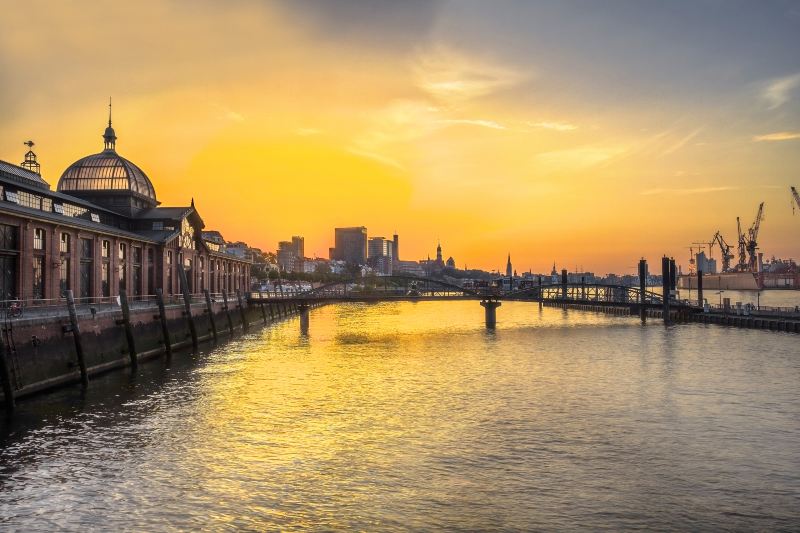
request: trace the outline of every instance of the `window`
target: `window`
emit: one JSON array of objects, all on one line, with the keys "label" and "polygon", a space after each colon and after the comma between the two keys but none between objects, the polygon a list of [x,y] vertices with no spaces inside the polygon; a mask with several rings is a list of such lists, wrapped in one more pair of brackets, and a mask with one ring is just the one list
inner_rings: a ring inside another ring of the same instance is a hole
[{"label": "window", "polygon": [[132,287],[133,295],[137,296],[142,294],[142,247],[132,247]]},{"label": "window", "polygon": [[89,238],[80,238],[80,277],[79,296],[82,298],[90,298],[93,294],[93,276],[94,272],[93,263],[93,240]]},{"label": "window", "polygon": [[45,230],[42,228],[34,228],[33,250],[45,250]]},{"label": "window", "polygon": [[164,228],[163,221],[154,221],[152,224],[152,230],[157,231],[163,230]]},{"label": "window", "polygon": [[18,249],[17,236],[18,227],[5,224],[0,224],[0,250],[11,250],[15,251]]},{"label": "window", "polygon": [[102,258],[106,259],[110,257],[110,241],[106,240],[104,240],[103,239],[101,248]]},{"label": "window", "polygon": [[110,297],[109,269],[109,262],[104,262],[101,267],[101,292],[103,297]]},{"label": "window", "polygon": [[64,297],[65,292],[70,289],[70,258],[66,257],[62,258],[59,270],[60,278],[60,295]]},{"label": "window", "polygon": [[150,294],[155,294],[155,279],[154,256],[154,252],[153,248],[147,248],[147,278],[148,282],[147,293]]},{"label": "window", "polygon": [[6,200],[13,203],[19,203],[19,199],[17,193],[15,192],[10,191],[6,190],[5,195],[6,193]]},{"label": "window", "polygon": [[70,235],[67,233],[61,233],[60,246],[60,253],[70,253]]},{"label": "window", "polygon": [[166,273],[166,288],[167,294],[173,294],[172,271],[173,273],[173,252],[168,250],[166,261],[167,264],[165,269]]},{"label": "window", "polygon": [[126,263],[127,249],[126,244],[120,242],[118,253],[119,263],[118,267],[119,271],[119,287],[120,291],[126,290],[127,282],[127,267]]},{"label": "window", "polygon": [[32,297],[35,299],[44,299],[44,256],[34,256],[32,259]]}]

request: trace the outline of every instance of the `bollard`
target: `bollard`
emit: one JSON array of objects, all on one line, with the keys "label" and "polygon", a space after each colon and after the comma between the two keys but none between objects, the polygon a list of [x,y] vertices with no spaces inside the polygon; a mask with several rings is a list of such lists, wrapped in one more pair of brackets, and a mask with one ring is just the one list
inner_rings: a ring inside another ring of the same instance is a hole
[{"label": "bollard", "polygon": [[165,348],[165,352],[168,358],[172,356],[172,351],[169,330],[167,325],[163,295],[163,291],[160,287],[156,289],[157,304],[159,312],[158,318],[160,320],[162,332],[162,338]]},{"label": "bollard", "polygon": [[212,334],[214,342],[217,343],[218,341],[218,335],[212,306],[211,301],[210,294],[208,289],[204,289],[204,294],[207,307]]},{"label": "bollard", "polygon": [[138,368],[138,359],[132,327],[130,321],[130,312],[126,289],[120,289],[119,297],[122,310],[122,324],[124,328],[128,348],[131,367],[135,370]]},{"label": "bollard", "polygon": [[77,314],[72,290],[65,290],[70,322],[71,324],[70,329],[73,335],[78,363],[80,371],[82,387],[88,389],[88,374],[85,362],[84,354],[79,326],[77,318]]}]

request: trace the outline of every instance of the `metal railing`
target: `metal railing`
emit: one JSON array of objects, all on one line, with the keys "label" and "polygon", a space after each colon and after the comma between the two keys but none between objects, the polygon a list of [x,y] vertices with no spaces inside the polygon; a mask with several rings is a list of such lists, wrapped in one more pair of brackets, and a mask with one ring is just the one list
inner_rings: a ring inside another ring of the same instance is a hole
[{"label": "metal railing", "polygon": [[[36,318],[59,317],[68,315],[66,298],[55,299],[7,300],[0,300],[0,318],[7,320],[30,318]],[[79,315],[96,315],[121,311],[121,303],[118,295],[109,297],[93,297],[75,298],[76,310]],[[158,308],[158,296],[153,294],[129,295],[128,301],[131,311]],[[163,299],[165,307],[185,306],[182,293],[164,294]],[[205,293],[191,293],[190,298],[190,304],[200,304],[205,305]],[[212,303],[223,302],[223,293],[209,293]],[[228,295],[228,305],[234,308],[237,303],[235,293]]]}]

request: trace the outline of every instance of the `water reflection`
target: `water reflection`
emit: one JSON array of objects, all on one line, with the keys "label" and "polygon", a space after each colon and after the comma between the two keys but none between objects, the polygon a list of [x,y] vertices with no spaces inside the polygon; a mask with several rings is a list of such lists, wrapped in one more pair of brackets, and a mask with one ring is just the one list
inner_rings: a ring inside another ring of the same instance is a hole
[{"label": "water reflection", "polygon": [[498,329],[488,333],[483,326],[483,309],[472,301],[336,305],[311,311],[308,335],[302,335],[297,318],[250,334],[217,349],[144,364],[136,375],[119,371],[93,381],[85,397],[75,388],[20,403],[19,416],[6,428],[0,458],[0,512],[5,528],[31,530],[74,529],[359,529],[363,530],[633,528],[788,528],[798,524],[797,495],[800,491],[800,399],[796,385],[800,372],[794,335],[693,324],[666,328],[656,320],[643,327],[640,320],[506,302],[498,311]]}]

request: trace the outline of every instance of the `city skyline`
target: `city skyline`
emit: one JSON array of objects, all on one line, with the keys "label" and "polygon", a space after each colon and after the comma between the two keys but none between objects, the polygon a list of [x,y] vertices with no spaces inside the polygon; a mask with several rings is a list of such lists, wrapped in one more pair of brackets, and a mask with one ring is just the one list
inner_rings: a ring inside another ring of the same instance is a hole
[{"label": "city skyline", "polygon": [[13,26],[0,37],[0,61],[10,75],[0,99],[0,159],[18,163],[25,151],[22,141],[34,139],[45,179],[54,184],[67,166],[99,145],[108,95],[112,95],[119,153],[143,166],[166,206],[181,202],[189,192],[220,231],[268,251],[287,235],[304,235],[310,253],[324,258],[333,241],[333,227],[365,226],[384,236],[395,230],[403,237],[403,257],[416,260],[427,256],[439,236],[459,265],[501,271],[509,250],[519,271],[548,271],[553,261],[599,272],[631,273],[638,258],[669,254],[685,265],[691,243],[709,240],[717,229],[734,241],[737,215],[749,226],[760,201],[766,202],[760,246],[766,256],[797,257],[798,218],[792,214],[789,187],[800,181],[800,65],[794,52],[800,44],[800,8],[790,2],[647,5],[625,1],[589,10],[579,4],[436,2],[384,3],[375,11],[359,3],[241,2],[211,4],[88,5],[84,7],[33,3],[25,7],[37,26]]}]

